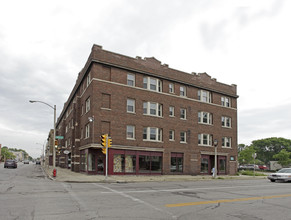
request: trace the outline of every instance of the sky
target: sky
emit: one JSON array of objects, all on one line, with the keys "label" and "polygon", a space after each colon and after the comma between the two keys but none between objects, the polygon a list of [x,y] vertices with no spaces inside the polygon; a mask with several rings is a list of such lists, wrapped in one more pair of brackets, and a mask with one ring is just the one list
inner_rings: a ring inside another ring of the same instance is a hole
[{"label": "sky", "polygon": [[116,0],[101,1],[97,0],[52,0],[48,1],[32,0],[0,0],[0,144],[7,147],[24,149],[33,157],[40,157],[49,131],[53,126],[53,109],[41,103],[29,103],[29,100],[40,100],[52,106],[56,104],[58,117],[76,81],[78,74],[85,65],[93,44],[101,45],[103,49],[133,57],[154,57],[171,68],[187,72],[206,72],[221,83],[237,85],[238,103],[238,143],[250,145],[251,141],[271,137],[280,137],[291,139],[291,92],[289,92],[291,67],[290,62],[291,40],[291,1],[285,0]]}]

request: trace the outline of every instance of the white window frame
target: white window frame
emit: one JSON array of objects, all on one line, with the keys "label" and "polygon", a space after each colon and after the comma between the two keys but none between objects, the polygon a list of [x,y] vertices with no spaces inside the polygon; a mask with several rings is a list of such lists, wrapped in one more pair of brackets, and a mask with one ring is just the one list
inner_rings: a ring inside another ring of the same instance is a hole
[{"label": "white window frame", "polygon": [[169,106],[169,116],[171,117],[175,117],[175,107],[173,106]]},{"label": "white window frame", "polygon": [[85,127],[85,139],[89,138],[90,136],[90,123],[88,123]]},{"label": "white window frame", "polygon": [[222,147],[227,148],[231,148],[231,137],[222,137]]},{"label": "white window frame", "polygon": [[222,127],[229,128],[231,128],[231,118],[226,116],[222,116],[221,119]]},{"label": "white window frame", "polygon": [[127,125],[126,132],[126,139],[131,140],[135,140],[135,126],[131,125]]},{"label": "white window frame", "polygon": [[87,76],[87,81],[86,86],[88,87],[91,81],[91,72],[89,72]]},{"label": "white window frame", "polygon": [[144,77],[143,80],[143,88],[149,90],[158,92],[162,92],[162,81],[156,78],[148,77]]},{"label": "white window frame", "polygon": [[[135,113],[135,99],[132,99],[128,98],[127,101],[127,113]],[[132,107],[133,110],[131,111],[130,112],[129,107]]]},{"label": "white window frame", "polygon": [[230,102],[230,98],[225,96],[221,96],[221,105],[225,107],[230,108],[231,106]]},{"label": "white window frame", "polygon": [[175,139],[175,131],[173,130],[169,130],[169,141],[174,141]]},{"label": "white window frame", "polygon": [[85,112],[86,110],[85,114],[86,113],[90,111],[90,97],[86,99],[85,106]]},{"label": "white window frame", "polygon": [[209,134],[198,134],[198,145],[203,146],[212,146],[213,144],[213,135]]},{"label": "white window frame", "polygon": [[143,141],[149,141],[158,142],[162,142],[162,132],[163,132],[161,128],[151,127],[144,127],[143,130]]},{"label": "white window frame", "polygon": [[210,125],[214,124],[213,123],[213,115],[211,113],[207,112],[206,112],[200,111],[202,112],[198,112],[198,123]]},{"label": "white window frame", "polygon": [[159,103],[151,102],[143,102],[143,114],[146,115],[158,117],[162,117],[163,115],[163,105]]},{"label": "white window frame", "polygon": [[186,87],[184,86],[180,86],[180,96],[186,97]]},{"label": "white window frame", "polygon": [[187,143],[187,133],[185,131],[181,131],[183,132],[180,132],[180,143]]},{"label": "white window frame", "polygon": [[127,85],[129,86],[133,86],[134,88],[135,84],[135,74],[128,73],[127,76]]},{"label": "white window frame", "polygon": [[187,119],[186,108],[180,108],[180,119],[186,120]]},{"label": "white window frame", "polygon": [[211,92],[204,90],[198,90],[198,99],[203,102],[210,103],[211,103],[212,99],[211,98]]},{"label": "white window frame", "polygon": [[173,83],[169,83],[169,93],[174,93],[174,84]]}]

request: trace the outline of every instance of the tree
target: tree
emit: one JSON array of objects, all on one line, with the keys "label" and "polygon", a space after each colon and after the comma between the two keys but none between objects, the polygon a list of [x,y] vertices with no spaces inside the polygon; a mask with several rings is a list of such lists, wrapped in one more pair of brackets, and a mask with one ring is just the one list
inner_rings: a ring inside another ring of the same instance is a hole
[{"label": "tree", "polygon": [[250,146],[247,147],[243,150],[240,152],[239,151],[238,160],[240,164],[253,164],[254,160],[253,157],[253,153],[255,153],[255,151],[254,147]]},{"label": "tree", "polygon": [[7,147],[3,147],[2,149],[1,147],[1,161],[3,161],[7,159],[15,159],[15,155],[11,152],[9,150]]},{"label": "tree", "polygon": [[286,149],[282,149],[279,153],[274,155],[273,158],[279,161],[277,162],[283,167],[284,167],[290,164],[291,163],[291,159],[290,158],[291,152],[287,152]]},{"label": "tree", "polygon": [[291,152],[291,140],[283,138],[280,138],[273,137],[269,138],[252,141],[252,145],[257,153],[257,159],[261,160],[262,161],[266,164],[270,161],[272,160],[274,155],[279,153],[282,149],[284,149],[288,152]]}]

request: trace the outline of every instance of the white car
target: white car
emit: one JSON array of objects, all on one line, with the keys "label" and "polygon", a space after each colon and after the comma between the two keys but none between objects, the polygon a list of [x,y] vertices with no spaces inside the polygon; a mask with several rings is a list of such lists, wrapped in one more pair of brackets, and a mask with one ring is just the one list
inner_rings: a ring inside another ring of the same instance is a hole
[{"label": "white car", "polygon": [[286,181],[284,182],[291,181],[291,168],[284,168],[282,169],[281,169],[275,173],[270,174],[267,178],[272,182],[275,182],[277,180]]}]

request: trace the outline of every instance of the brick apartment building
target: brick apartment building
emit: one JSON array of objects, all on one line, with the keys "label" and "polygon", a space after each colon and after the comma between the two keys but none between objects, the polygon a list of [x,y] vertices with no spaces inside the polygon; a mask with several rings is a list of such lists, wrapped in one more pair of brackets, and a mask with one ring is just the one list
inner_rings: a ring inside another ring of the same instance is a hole
[{"label": "brick apartment building", "polygon": [[215,148],[213,144],[214,140],[218,140],[217,151],[217,160],[218,174],[235,174],[237,166],[237,98],[236,85],[228,85],[218,82],[205,73],[187,73],[172,69],[154,58],[134,58],[103,50],[101,46],[93,45],[89,58],[82,70],[79,74],[74,87],[57,121],[57,134],[64,137],[58,144],[56,164],[61,167],[66,167],[76,172],[84,172],[90,174],[105,174],[105,155],[101,152],[100,135],[109,134],[113,143],[108,153],[108,175],[127,174],[141,175],[182,174],[211,174],[211,169],[214,165]]}]

